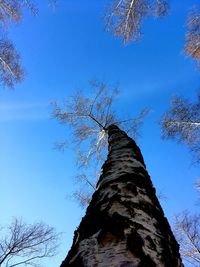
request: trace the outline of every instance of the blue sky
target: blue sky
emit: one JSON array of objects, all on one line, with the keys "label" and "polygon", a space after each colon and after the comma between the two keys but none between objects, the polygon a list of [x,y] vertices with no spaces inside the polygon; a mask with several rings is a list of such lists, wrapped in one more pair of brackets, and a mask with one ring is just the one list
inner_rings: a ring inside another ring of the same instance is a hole
[{"label": "blue sky", "polygon": [[73,233],[84,213],[78,206],[67,197],[73,192],[75,187],[73,177],[76,171],[74,150],[71,148],[62,153],[54,149],[54,143],[65,138],[70,138],[69,129],[60,125],[51,118],[50,101],[55,98],[60,100],[73,94],[74,90],[78,88],[83,88],[87,94],[89,80],[96,78],[112,85],[119,82],[121,93],[116,102],[117,111],[125,117],[136,114],[144,107],[151,107],[151,112],[145,122],[142,132],[142,137],[137,141],[140,147],[153,182],[158,192],[162,192],[167,198],[161,202],[167,217],[171,222],[175,213],[188,209],[193,211],[197,210],[197,195],[193,185],[199,177],[199,168],[191,165],[191,156],[186,148],[171,141],[161,141],[160,136],[160,130],[157,122],[161,115],[168,109],[170,98],[178,93],[193,99],[200,84],[200,76],[195,64],[192,60],[186,57],[182,51],[184,38],[185,20],[188,9],[196,1],[171,1],[171,9],[168,17],[161,19],[150,19],[145,21],[143,29],[144,35],[140,42],[123,46],[122,42],[105,31],[102,21],[103,12],[106,1],[70,0],[60,1],[55,11],[50,8],[45,0],[39,7],[40,11],[38,16],[34,17],[27,11],[21,25],[12,28],[8,35],[15,43],[21,54],[23,64],[26,68],[27,74],[26,79],[13,90],[0,89],[0,121],[1,125],[0,136],[0,199],[1,224],[11,222],[12,217],[21,217],[29,223],[43,221],[52,226],[59,232],[63,232],[59,254],[44,265],[51,267],[59,265],[66,255],[72,241]]}]

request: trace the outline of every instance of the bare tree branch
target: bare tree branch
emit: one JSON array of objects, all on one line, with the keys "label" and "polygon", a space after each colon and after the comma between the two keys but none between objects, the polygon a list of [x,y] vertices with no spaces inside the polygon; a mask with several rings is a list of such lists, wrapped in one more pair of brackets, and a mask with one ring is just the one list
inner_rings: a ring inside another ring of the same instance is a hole
[{"label": "bare tree branch", "polygon": [[200,57],[200,12],[198,8],[196,7],[194,7],[189,14],[187,21],[187,28],[185,44],[184,49],[185,53],[194,59],[199,63]]},{"label": "bare tree branch", "polygon": [[5,267],[11,267],[19,265],[24,265],[39,266],[38,259],[54,256],[56,252],[58,239],[58,234],[56,234],[54,229],[42,223],[32,224],[34,225],[28,225],[22,222],[22,220],[14,219],[13,223],[7,227],[6,233],[4,237],[1,237],[0,244],[0,266]]},{"label": "bare tree branch", "polygon": [[19,82],[23,80],[24,76],[24,71],[21,65],[20,61],[20,57],[13,44],[8,40],[4,38],[5,39],[0,39],[0,81],[2,85],[8,87],[12,88],[16,82]]},{"label": "bare tree branch", "polygon": [[83,190],[81,190],[73,192],[73,197],[76,202],[79,202],[77,203],[81,206],[79,207],[87,207],[89,204],[91,199],[92,193],[89,193]]},{"label": "bare tree branch", "polygon": [[32,1],[26,0],[1,0],[0,3],[0,22],[1,22],[3,27],[8,27],[11,22],[19,23],[22,20],[23,16],[23,11],[24,7],[26,7],[35,15],[36,15],[38,11],[36,6]]},{"label": "bare tree branch", "polygon": [[[23,18],[23,12],[26,7],[34,15],[38,15],[38,9],[35,3],[31,0],[1,0],[0,3],[0,37],[0,82],[3,87],[13,88],[15,84],[22,81],[24,77],[24,71],[20,61],[20,56],[15,47],[13,43],[5,37],[4,32],[13,23],[20,23]],[[50,3],[55,5],[57,0],[49,0]]]},{"label": "bare tree branch", "polygon": [[177,142],[186,144],[194,154],[194,159],[196,162],[200,162],[200,96],[199,94],[196,103],[193,103],[186,99],[181,97],[176,97],[172,99],[171,106],[170,110],[164,114],[160,121],[162,132],[162,138],[167,139],[175,139]]},{"label": "bare tree branch", "polygon": [[167,13],[169,6],[167,1],[163,0],[114,0],[108,7],[107,13],[105,17],[106,23],[106,30],[112,32],[116,36],[122,38],[123,42],[127,43],[130,41],[135,41],[139,40],[141,36],[141,32],[142,24],[144,19],[150,16],[163,16]]},{"label": "bare tree branch", "polygon": [[22,20],[23,16],[23,11],[26,6],[34,15],[37,13],[37,9],[35,5],[31,1],[27,0],[0,0],[0,24],[1,30],[0,35],[1,33],[0,42],[0,82],[2,86],[10,88],[14,87],[15,84],[22,81],[24,77],[24,71],[20,61],[20,57],[13,43],[5,37],[4,30],[8,28],[12,23],[18,23]]},{"label": "bare tree branch", "polygon": [[[115,118],[114,112],[110,110],[110,113],[107,109],[109,103],[109,109],[111,109],[112,104],[117,92],[110,94],[106,84],[94,81],[90,84],[95,92],[94,97],[87,97],[83,96],[81,92],[77,92],[71,99],[64,100],[64,106],[59,106],[56,102],[52,103],[54,111],[53,112],[53,117],[57,119],[59,122],[68,124],[72,127],[73,133],[74,141],[77,145],[79,149],[79,160],[80,166],[86,166],[92,158],[96,160],[102,157],[103,149],[107,141],[105,140],[106,134],[106,128],[111,118]],[[86,140],[89,144],[89,150],[84,152],[81,146]]]},{"label": "bare tree branch", "polygon": [[183,258],[184,259],[194,266],[199,266],[200,260],[200,216],[198,215],[192,215],[187,211],[185,211],[179,215],[175,217],[174,232],[178,242],[179,242],[180,246],[180,251]]}]

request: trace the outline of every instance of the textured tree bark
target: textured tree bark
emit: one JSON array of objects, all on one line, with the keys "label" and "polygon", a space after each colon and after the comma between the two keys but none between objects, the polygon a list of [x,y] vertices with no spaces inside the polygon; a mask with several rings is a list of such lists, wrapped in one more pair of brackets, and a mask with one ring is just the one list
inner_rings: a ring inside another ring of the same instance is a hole
[{"label": "textured tree bark", "polygon": [[96,190],[78,229],[75,232],[72,246],[65,260],[62,262],[61,267],[153,267],[157,266],[162,267],[183,267],[179,252],[179,247],[175,239],[165,216],[157,198],[140,151],[135,142],[116,126],[112,124],[108,130],[109,153],[107,159],[102,167],[102,173],[98,182]]}]

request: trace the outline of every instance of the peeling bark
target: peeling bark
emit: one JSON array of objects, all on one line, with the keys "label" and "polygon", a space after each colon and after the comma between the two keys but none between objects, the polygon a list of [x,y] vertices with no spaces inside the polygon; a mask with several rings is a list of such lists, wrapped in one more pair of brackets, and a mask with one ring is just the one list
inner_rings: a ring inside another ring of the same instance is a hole
[{"label": "peeling bark", "polygon": [[78,228],[75,232],[72,246],[65,260],[62,262],[61,267],[157,267],[183,267],[179,252],[179,246],[176,241],[161,207],[155,193],[155,189],[146,170],[146,167],[141,153],[136,143],[115,125],[111,125],[108,129],[108,133],[109,151],[107,159],[102,167],[102,173],[98,182],[90,204]]}]

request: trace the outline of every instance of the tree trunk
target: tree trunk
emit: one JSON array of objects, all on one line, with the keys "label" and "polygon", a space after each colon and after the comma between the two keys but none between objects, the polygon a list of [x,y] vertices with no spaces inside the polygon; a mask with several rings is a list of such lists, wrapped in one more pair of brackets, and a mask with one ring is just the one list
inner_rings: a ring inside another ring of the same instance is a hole
[{"label": "tree trunk", "polygon": [[72,246],[65,260],[62,262],[61,267],[153,267],[157,266],[162,267],[183,267],[179,252],[179,246],[176,241],[171,230],[168,222],[164,215],[163,211],[155,194],[155,190],[148,174],[140,151],[135,142],[116,126],[112,124],[108,130],[109,153],[107,159],[102,167],[102,173],[98,182],[96,190],[78,229],[75,232]]}]

